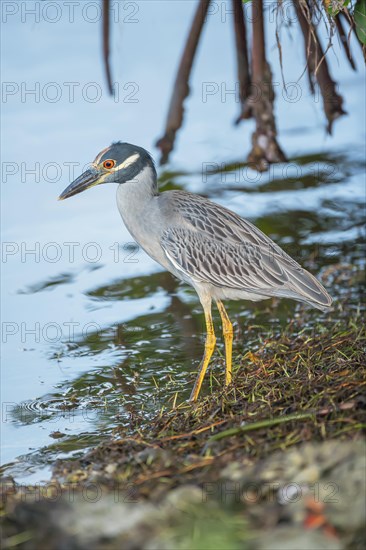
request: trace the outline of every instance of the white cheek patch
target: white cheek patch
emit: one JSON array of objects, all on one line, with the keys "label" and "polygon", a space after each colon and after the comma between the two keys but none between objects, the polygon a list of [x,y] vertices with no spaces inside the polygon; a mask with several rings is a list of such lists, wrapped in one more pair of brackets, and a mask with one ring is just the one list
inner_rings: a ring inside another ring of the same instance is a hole
[{"label": "white cheek patch", "polygon": [[125,160],[124,162],[117,166],[117,170],[126,168],[132,164],[137,161],[137,159],[141,156],[137,153],[133,155],[132,155]]}]

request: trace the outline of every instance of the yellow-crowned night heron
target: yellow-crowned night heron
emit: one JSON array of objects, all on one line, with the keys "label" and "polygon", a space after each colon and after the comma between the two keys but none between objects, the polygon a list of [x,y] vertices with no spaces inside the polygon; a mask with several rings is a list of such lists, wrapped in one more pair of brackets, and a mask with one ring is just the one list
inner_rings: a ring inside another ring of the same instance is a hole
[{"label": "yellow-crowned night heron", "polygon": [[177,277],[195,287],[204,310],[207,332],[204,354],[191,396],[192,401],[196,400],[216,342],[211,312],[212,298],[216,301],[222,320],[225,344],[226,366],[225,385],[230,384],[232,377],[232,351],[233,327],[221,301],[225,299],[240,299],[256,301],[272,297],[292,298],[323,310],[331,305],[332,299],[317,279],[305,270],[269,238],[253,225],[233,212],[200,196],[188,192],[176,191],[158,192],[157,176],[153,161],[148,152],[142,148],[128,143],[117,142],[105,149],[95,158],[91,168],[87,170],[65,189],[59,198],[65,199],[96,185],[111,182],[117,183],[117,205],[125,225],[135,240],[152,258]]}]

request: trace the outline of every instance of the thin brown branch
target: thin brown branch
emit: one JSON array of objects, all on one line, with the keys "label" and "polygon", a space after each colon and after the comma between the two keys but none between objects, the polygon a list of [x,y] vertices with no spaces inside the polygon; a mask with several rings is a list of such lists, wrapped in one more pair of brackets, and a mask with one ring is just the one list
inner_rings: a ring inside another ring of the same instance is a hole
[{"label": "thin brown branch", "polygon": [[247,34],[243,8],[242,0],[232,0],[234,16],[235,48],[236,47],[237,66],[239,86],[239,96],[241,107],[241,113],[234,123],[238,124],[241,120],[249,118],[252,116],[252,111],[246,102],[250,95],[250,91],[251,81],[249,65],[247,43]]},{"label": "thin brown branch", "polygon": [[280,28],[278,20],[279,16],[280,10],[282,10],[282,0],[280,0],[277,7],[276,12],[276,25],[275,34],[277,47],[279,55],[279,59],[281,72],[281,76],[284,89],[286,90],[286,84],[284,76],[283,66],[282,47],[280,39],[280,34],[279,30]]},{"label": "thin brown branch", "polygon": [[315,28],[311,21],[311,16],[308,4],[305,0],[301,2],[294,0],[293,2],[304,38],[307,67],[311,79],[316,79],[322,96],[324,110],[328,123],[327,130],[331,135],[333,122],[341,116],[346,114],[342,107],[343,103],[343,98],[336,92],[337,84],[331,78],[325,53],[324,53]]},{"label": "thin brown branch", "polygon": [[354,61],[352,55],[350,48],[349,40],[343,27],[342,22],[340,17],[340,13],[335,16],[335,23],[339,37],[341,43],[344,49],[347,58],[353,70],[356,70],[356,66]]},{"label": "thin brown branch", "polygon": [[102,7],[102,17],[103,39],[103,56],[105,71],[109,94],[113,95],[112,79],[111,74],[109,57],[110,53],[110,49],[109,45],[110,41],[110,13],[109,0],[103,0]]},{"label": "thin brown branch", "polygon": [[195,14],[193,20],[183,52],[175,80],[173,91],[168,112],[164,136],[157,141],[156,146],[162,151],[161,164],[166,163],[174,146],[175,136],[176,132],[181,126],[184,114],[183,103],[185,99],[189,94],[189,78],[199,40],[206,17],[208,8],[211,0],[200,0]]},{"label": "thin brown branch", "polygon": [[185,433],[181,433],[176,435],[163,437],[164,438],[159,439],[159,442],[165,442],[178,439],[186,438],[190,438],[203,432],[211,429],[225,422],[224,420],[220,420],[222,421],[217,421],[207,426]]},{"label": "thin brown branch", "polygon": [[356,29],[355,21],[353,15],[350,14],[349,10],[345,7],[339,14],[347,20],[350,26],[350,35],[353,32],[355,36],[357,42],[360,46],[365,60],[366,62],[366,47],[360,40],[357,34]]},{"label": "thin brown branch", "polygon": [[211,465],[214,460],[214,457],[206,457],[197,462],[183,467],[177,470],[173,467],[155,472],[153,473],[149,472],[148,475],[142,474],[133,482],[138,486],[153,479],[161,478],[163,477],[178,476],[189,472],[198,468],[203,468],[209,465]]}]

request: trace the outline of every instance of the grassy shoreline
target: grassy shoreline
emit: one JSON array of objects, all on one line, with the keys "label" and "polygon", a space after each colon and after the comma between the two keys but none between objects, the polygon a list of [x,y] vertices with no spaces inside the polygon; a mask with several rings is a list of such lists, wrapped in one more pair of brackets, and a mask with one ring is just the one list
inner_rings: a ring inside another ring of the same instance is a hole
[{"label": "grassy shoreline", "polygon": [[[364,486],[365,476],[361,465],[364,456],[366,331],[359,305],[361,271],[342,267],[330,269],[327,275],[335,285],[343,285],[342,301],[336,302],[333,314],[323,315],[299,306],[297,313],[284,329],[274,328],[271,333],[257,327],[257,344],[244,355],[234,354],[233,385],[223,390],[224,370],[222,357],[216,358],[204,384],[211,387],[211,392],[192,405],[175,397],[156,414],[149,424],[139,422],[138,411],[131,420],[131,426],[115,428],[113,437],[73,460],[56,460],[49,486],[44,491],[38,486],[20,486],[7,477],[2,484],[3,499],[4,547],[38,548],[42,530],[51,548],[55,534],[62,540],[69,540],[71,530],[65,527],[50,534],[51,513],[73,519],[79,527],[73,527],[79,534],[85,513],[89,518],[98,513],[100,529],[92,539],[76,544],[75,548],[150,548],[151,539],[156,542],[156,548],[259,548],[285,548],[289,536],[292,548],[362,549],[361,520],[355,524],[347,516],[359,517],[362,505],[356,488]],[[118,514],[130,519],[125,531],[106,537],[103,531],[118,507]],[[298,503],[280,503],[278,490],[293,484],[302,493]],[[336,504],[329,502],[324,488],[334,484],[341,497]],[[85,499],[85,491],[96,486],[103,496],[92,504]],[[253,483],[261,497],[250,503],[247,498]],[[270,498],[266,482],[276,483],[275,499]],[[323,496],[315,500],[310,494],[315,483]],[[133,518],[137,509],[141,515],[138,533]],[[234,484],[237,490],[225,493],[228,484]],[[273,531],[273,541],[268,529],[268,521]],[[70,501],[70,486],[74,492]]]}]

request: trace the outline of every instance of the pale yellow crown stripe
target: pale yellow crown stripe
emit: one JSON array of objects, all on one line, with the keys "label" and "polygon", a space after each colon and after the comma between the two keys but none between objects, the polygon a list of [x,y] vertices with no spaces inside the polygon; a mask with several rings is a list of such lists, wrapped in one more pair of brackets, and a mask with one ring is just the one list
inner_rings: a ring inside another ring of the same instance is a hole
[{"label": "pale yellow crown stripe", "polygon": [[93,163],[94,166],[97,166],[99,164],[100,160],[103,155],[109,148],[110,147],[105,147],[107,148],[103,149],[95,159]]}]

